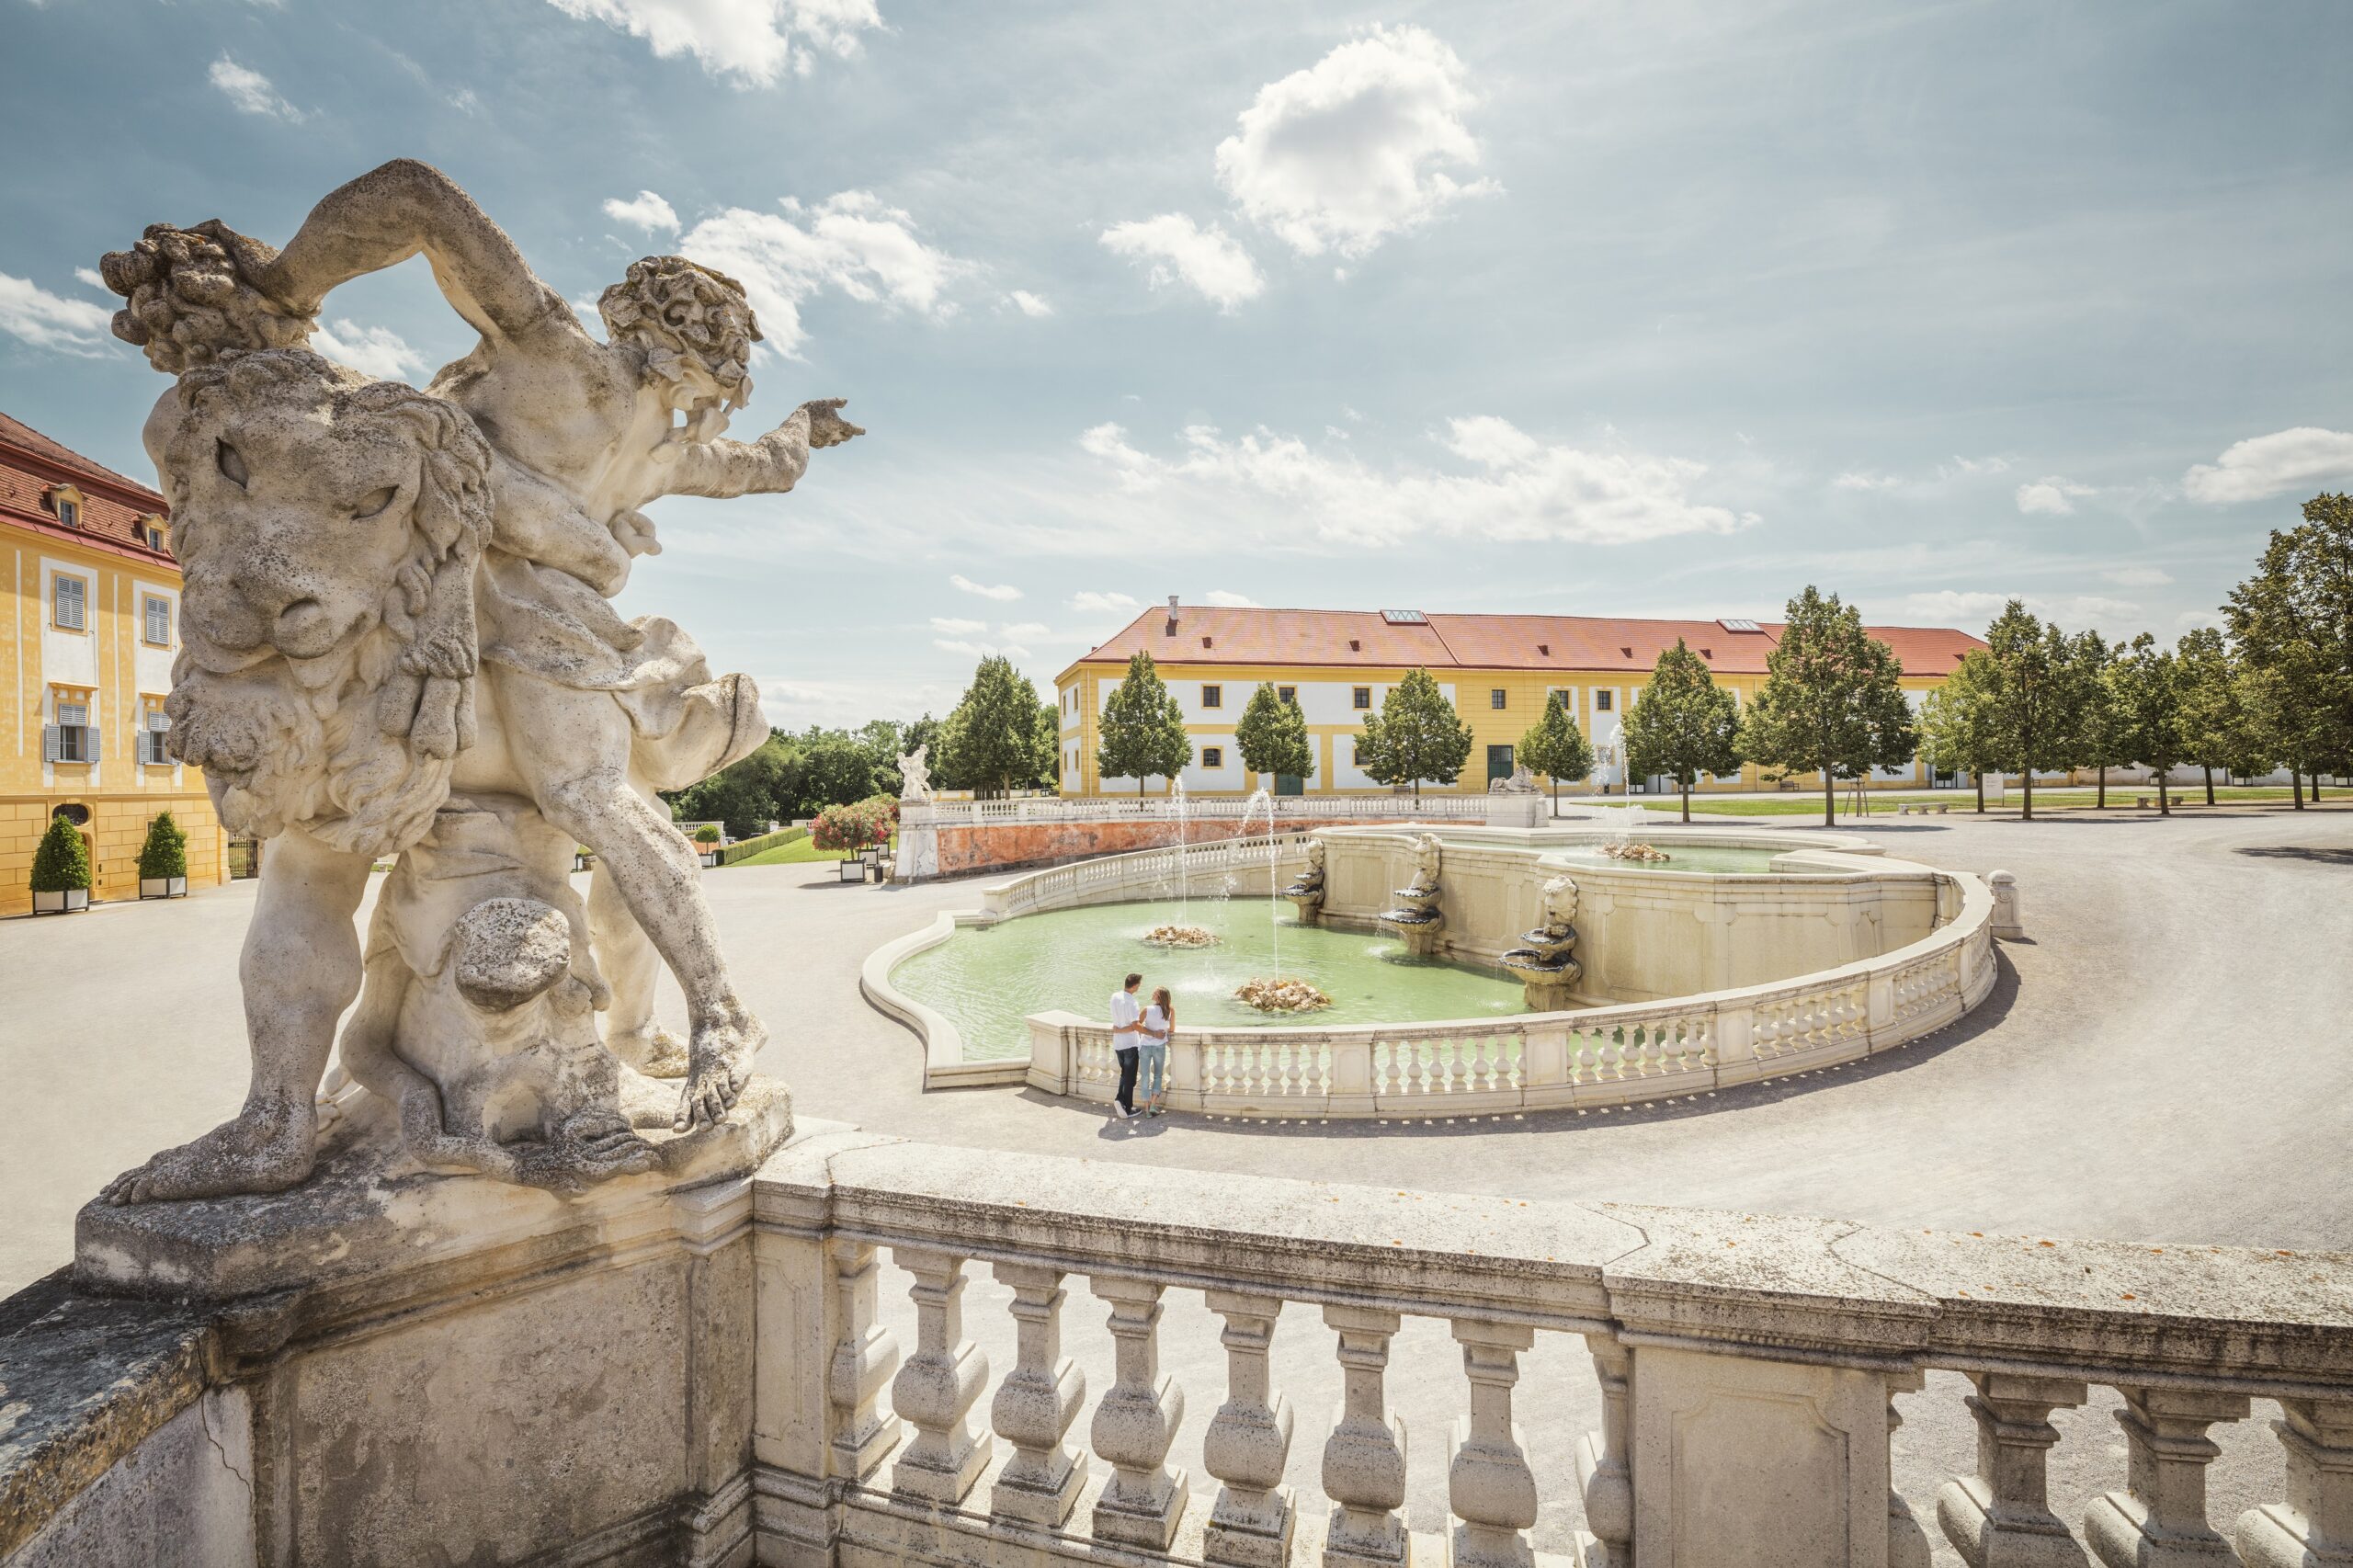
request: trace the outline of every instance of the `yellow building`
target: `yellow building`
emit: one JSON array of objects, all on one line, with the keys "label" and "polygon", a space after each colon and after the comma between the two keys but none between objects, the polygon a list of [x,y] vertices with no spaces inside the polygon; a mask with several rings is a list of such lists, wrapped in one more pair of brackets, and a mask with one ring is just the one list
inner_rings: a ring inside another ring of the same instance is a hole
[{"label": "yellow building", "polygon": [[[1540,717],[1552,689],[1607,761],[1591,781],[1621,793],[1627,785],[1615,753],[1620,718],[1645,683],[1661,652],[1681,638],[1709,664],[1714,679],[1745,704],[1762,685],[1779,625],[1736,619],[1699,621],[1524,615],[1454,615],[1402,610],[1344,611],[1181,606],[1172,597],[1069,666],[1057,678],[1062,735],[1061,789],[1067,797],[1132,793],[1138,781],[1097,776],[1098,717],[1135,651],[1146,651],[1181,708],[1194,741],[1194,762],[1181,775],[1187,794],[1245,793],[1263,786],[1279,793],[1371,793],[1384,790],[1355,765],[1354,738],[1391,688],[1413,668],[1427,668],[1474,734],[1470,761],[1451,792],[1478,793],[1511,773],[1516,743]],[[1257,778],[1243,766],[1233,728],[1261,682],[1298,699],[1318,752],[1318,772],[1307,779]],[[1872,627],[1897,654],[1915,707],[1980,640],[1956,630]],[[1916,763],[1874,772],[1873,787],[1958,785]],[[1736,775],[1704,778],[1699,788],[1717,791],[1775,788],[1752,763]],[[1166,792],[1170,781],[1157,777],[1143,781],[1146,793]],[[1634,790],[1666,790],[1668,781],[1637,779]]]},{"label": "yellow building", "polygon": [[74,822],[92,854],[95,900],[136,898],[140,891],[136,862],[151,820],[166,808],[187,833],[189,889],[216,884],[225,876],[227,847],[199,772],[165,755],[163,706],[179,632],[180,573],[170,552],[165,498],[0,414],[0,566],[8,585],[0,648],[0,916],[29,912],[28,876],[35,848],[53,816]]}]

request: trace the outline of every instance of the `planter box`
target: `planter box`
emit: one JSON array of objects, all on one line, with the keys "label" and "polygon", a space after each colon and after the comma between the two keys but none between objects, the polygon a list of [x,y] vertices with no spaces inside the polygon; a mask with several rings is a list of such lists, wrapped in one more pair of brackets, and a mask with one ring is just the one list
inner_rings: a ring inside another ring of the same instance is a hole
[{"label": "planter box", "polygon": [[167,878],[141,878],[140,895],[141,899],[185,897],[188,891],[186,876],[175,876]]},{"label": "planter box", "polygon": [[844,882],[860,882],[865,880],[867,869],[865,862],[853,855],[838,862],[838,881]]},{"label": "planter box", "polygon": [[71,889],[61,892],[35,892],[32,896],[34,914],[63,913],[86,911],[89,905],[90,893],[88,889]]},{"label": "planter box", "polygon": [[698,855],[700,865],[706,868],[713,868],[722,864],[719,850],[715,849],[699,850]]}]

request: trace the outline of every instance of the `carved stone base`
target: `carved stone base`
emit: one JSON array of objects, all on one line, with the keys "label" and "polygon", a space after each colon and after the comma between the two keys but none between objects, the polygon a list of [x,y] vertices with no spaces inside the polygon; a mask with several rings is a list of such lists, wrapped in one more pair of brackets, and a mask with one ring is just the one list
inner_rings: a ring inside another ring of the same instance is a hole
[{"label": "carved stone base", "polygon": [[444,1176],[418,1170],[402,1149],[388,1105],[368,1095],[327,1133],[316,1169],[305,1183],[285,1193],[117,1206],[93,1201],[76,1216],[76,1287],[97,1292],[221,1301],[298,1290],[390,1288],[392,1279],[436,1267],[465,1267],[507,1247],[522,1257],[543,1256],[585,1234],[625,1235],[632,1225],[671,1225],[670,1198],[688,1189],[749,1176],[792,1131],[791,1098],[783,1084],[755,1075],[726,1121],[680,1135],[658,1129],[644,1134],[661,1156],[661,1168],[564,1195],[472,1176]]},{"label": "carved stone base", "polygon": [[1971,1476],[1949,1479],[1937,1495],[1937,1516],[1940,1528],[1970,1568],[2082,1568],[2087,1560],[2063,1520],[2047,1509],[2036,1511],[2016,1508],[1997,1513],[1991,1505],[1989,1485],[1981,1478]]},{"label": "carved stone base", "polygon": [[1107,1485],[1096,1503],[1090,1520],[1096,1540],[1165,1552],[1175,1538],[1190,1496],[1185,1471],[1163,1471],[1154,1477],[1147,1494],[1114,1495],[1115,1485]]}]

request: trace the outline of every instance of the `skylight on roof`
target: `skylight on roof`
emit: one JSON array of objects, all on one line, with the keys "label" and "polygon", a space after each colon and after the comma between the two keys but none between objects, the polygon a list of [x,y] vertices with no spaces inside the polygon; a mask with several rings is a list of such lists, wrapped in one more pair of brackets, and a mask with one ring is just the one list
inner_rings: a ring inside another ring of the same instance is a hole
[{"label": "skylight on roof", "polygon": [[1381,613],[1385,622],[1393,625],[1413,625],[1427,624],[1427,616],[1421,611],[1405,609],[1384,609]]},{"label": "skylight on roof", "polygon": [[1719,619],[1717,623],[1728,632],[1742,633],[1761,633],[1761,626],[1756,620],[1744,618]]}]

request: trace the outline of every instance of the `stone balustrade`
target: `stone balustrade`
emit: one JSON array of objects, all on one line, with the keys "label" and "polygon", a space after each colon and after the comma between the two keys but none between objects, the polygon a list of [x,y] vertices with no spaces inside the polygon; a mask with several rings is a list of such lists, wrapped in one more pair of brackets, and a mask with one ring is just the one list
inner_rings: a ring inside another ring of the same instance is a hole
[{"label": "stone balustrade", "polygon": [[1035,797],[1001,800],[939,800],[902,802],[902,826],[946,827],[1001,824],[1108,822],[1241,822],[1271,818],[1278,823],[1358,821],[1383,819],[1485,824],[1499,811],[1532,827],[1540,815],[1528,812],[1525,802],[1535,801],[1549,814],[1550,798],[1526,795],[1493,796],[1486,793],[1412,795],[1380,792],[1357,795],[1286,796],[1257,801],[1236,796],[1175,797],[1111,795],[1081,798]]},{"label": "stone balustrade", "polygon": [[[919,1291],[939,1290],[941,1256],[988,1262],[1011,1284],[1020,1357],[1001,1385],[998,1449],[912,1472],[834,1435],[877,1430],[877,1412],[835,1400],[812,1412],[760,1401],[755,1484],[762,1562],[1116,1561],[1396,1568],[1414,1562],[1529,1566],[1540,1519],[1586,1564],[1927,1564],[1932,1527],[1971,1564],[2326,1563],[2353,1550],[2353,1257],[1871,1231],[1847,1224],[1608,1205],[1536,1204],[1127,1167],[877,1142],[842,1131],[803,1141],[769,1164],[752,1199],[763,1299],[835,1299],[843,1234],[907,1257]],[[1977,1462],[1915,1507],[1891,1485],[1890,1436],[1929,1370],[1962,1373],[1974,1392],[1953,1401],[1977,1430]],[[2047,1505],[2052,1409],[2081,1404],[2096,1384],[2120,1392],[2123,1457],[2074,1529]],[[1441,1322],[1461,1353],[1458,1414],[1445,1443],[1411,1447],[1385,1396],[1394,1337],[1416,1318]],[[1191,1488],[1170,1451],[1187,1401],[1160,1366],[1165,1316],[1183,1305],[1221,1322],[1224,1376],[1197,1441],[1209,1481]],[[2279,1402],[2280,1494],[2230,1519],[2208,1517],[2204,1483],[2217,1425],[2248,1420],[2256,1398]],[[1590,1363],[1595,1427],[1567,1453],[1534,1446],[1517,1412],[1571,1392],[1529,1382],[1531,1353],[1565,1335]],[[1064,1360],[1052,1324],[1074,1274],[1109,1321],[1111,1364],[1089,1426],[1092,1466],[1062,1450],[1087,1381]],[[1303,1309],[1316,1313],[1341,1400],[1320,1422],[1295,1416],[1284,1382],[1310,1369],[1272,1357],[1275,1324]],[[806,1322],[760,1357],[824,1361],[874,1343],[871,1315]],[[906,1454],[925,1449],[945,1418],[944,1375],[901,1376]],[[1408,1532],[1404,1509],[1423,1465],[1444,1473],[1445,1527]],[[933,1342],[930,1306],[919,1359],[982,1365],[976,1347]]]},{"label": "stone balustrade", "polygon": [[[1933,1529],[1972,1563],[2326,1565],[2353,1554],[2353,1256],[1872,1229],[1840,1221],[1386,1189],[930,1146],[810,1123],[753,1178],[685,1189],[627,1219],[401,1275],[211,1307],[75,1296],[59,1276],[4,1305],[0,1368],[16,1424],[0,1459],[0,1565],[275,1562],[341,1518],[338,1562],[409,1562],[420,1540],[469,1562],[1046,1565],[1056,1562],[1396,1568],[1438,1563],[1923,1568]],[[392,1380],[310,1409],[344,1435],[307,1458],[288,1402],[351,1357]],[[615,1334],[671,1352],[611,1359]],[[2114,1404],[2114,1434],[2065,1412]],[[1896,1426],[1929,1437],[1899,1455]]]},{"label": "stone balustrade", "polygon": [[[1176,1109],[1258,1117],[1445,1117],[1626,1104],[1713,1090],[1836,1065],[1893,1048],[1949,1025],[1981,1000],[1994,984],[1993,895],[1980,878],[1939,871],[1940,901],[1951,915],[1927,937],[1886,955],[1783,982],[1652,1003],[1442,1023],[1313,1028],[1177,1029],[1170,1041],[1168,1105]],[[1072,1013],[1033,1014],[1027,1084],[1044,1092],[1105,1102],[1115,1097],[1119,1071],[1108,1026]]]}]

